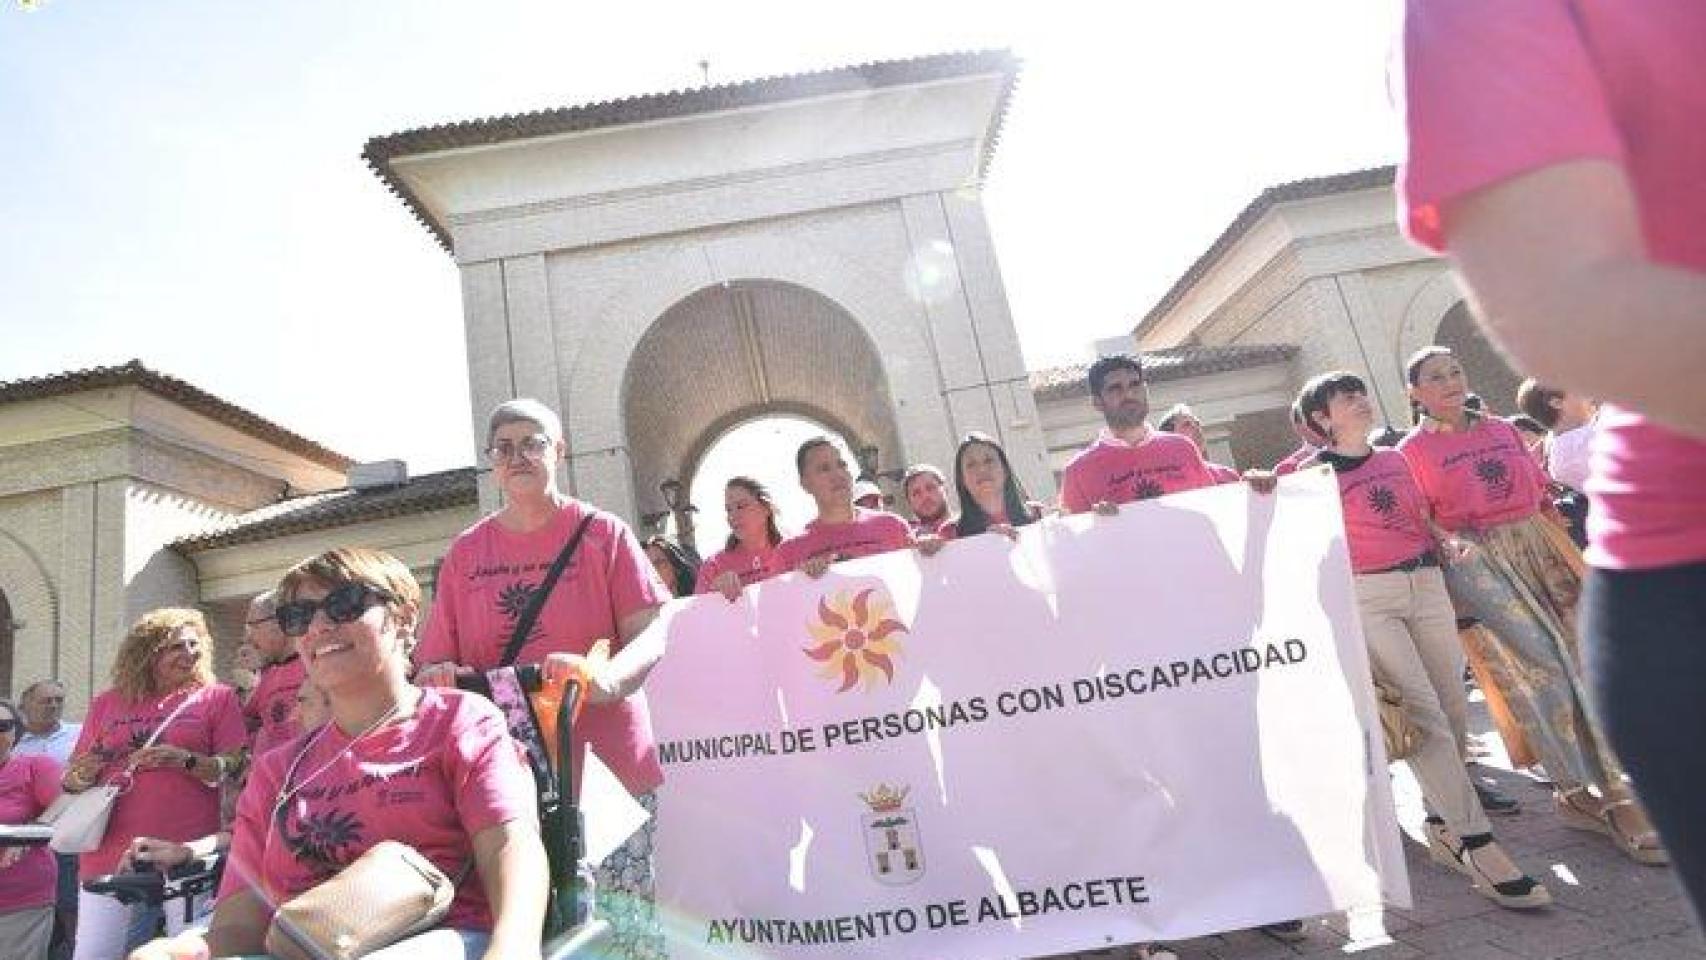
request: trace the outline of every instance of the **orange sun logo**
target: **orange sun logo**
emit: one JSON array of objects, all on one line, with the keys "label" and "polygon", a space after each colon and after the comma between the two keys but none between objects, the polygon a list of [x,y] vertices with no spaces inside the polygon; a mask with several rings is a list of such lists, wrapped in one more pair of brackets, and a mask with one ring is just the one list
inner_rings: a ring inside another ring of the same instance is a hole
[{"label": "orange sun logo", "polygon": [[897,640],[907,632],[887,595],[876,588],[866,588],[850,596],[846,590],[820,600],[817,620],[807,627],[815,643],[802,651],[820,664],[819,675],[828,680],[840,680],[838,692],[845,692],[856,686],[868,689],[876,683],[879,676],[888,683],[893,681],[895,661],[901,651]]}]

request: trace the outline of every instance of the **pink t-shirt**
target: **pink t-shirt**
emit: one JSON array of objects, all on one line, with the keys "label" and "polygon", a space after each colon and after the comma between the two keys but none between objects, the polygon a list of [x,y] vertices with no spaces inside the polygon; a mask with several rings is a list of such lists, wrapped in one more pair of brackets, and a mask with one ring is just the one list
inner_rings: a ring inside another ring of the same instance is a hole
[{"label": "pink t-shirt", "polygon": [[[0,824],[19,825],[33,822],[59,794],[63,767],[50,756],[13,754],[0,767]],[[55,901],[56,865],[51,850],[44,846],[0,850],[0,862],[12,855],[19,857],[14,862],[0,867],[0,914],[20,909],[50,905]]]},{"label": "pink t-shirt", "polygon": [[[258,888],[262,904],[280,903],[324,881],[379,842],[387,839],[408,843],[454,880],[474,863],[472,837],[484,829],[515,820],[536,824],[538,815],[531,773],[497,708],[482,697],[452,689],[425,689],[415,715],[354,742],[333,722],[258,760],[239,801],[230,856],[218,896]],[[444,925],[460,929],[491,930],[492,918],[478,870],[469,870],[460,883]],[[300,754],[302,758],[287,787],[285,775]],[[284,817],[275,818],[276,804],[284,800]]]},{"label": "pink t-shirt", "polygon": [[1217,463],[1205,461],[1205,466],[1216,484],[1226,484],[1242,482],[1242,475],[1234,468]]},{"label": "pink t-shirt", "polygon": [[716,592],[715,580],[724,573],[732,571],[737,573],[743,588],[771,576],[774,572],[773,565],[777,551],[773,546],[759,551],[750,550],[742,544],[733,549],[724,549],[703,562],[697,574],[695,593],[700,594]]},{"label": "pink t-shirt", "polygon": [[[153,699],[131,700],[110,689],[93,698],[73,758],[92,753],[103,761],[100,776],[103,782],[123,774],[132,756],[185,698],[195,698],[162,732],[155,744],[178,747],[202,755],[227,754],[247,745],[248,738],[236,690],[221,683]],[[167,768],[136,770],[131,787],[114,803],[103,842],[95,851],[80,855],[79,876],[84,881],[112,872],[132,839],[140,835],[185,842],[212,834],[220,828],[220,790],[203,782],[189,771]]]},{"label": "pink t-shirt", "polygon": [[305,665],[299,656],[292,655],[288,660],[270,664],[262,669],[259,680],[243,708],[245,723],[251,737],[251,752],[257,756],[296,737],[302,732],[295,716],[296,698],[305,678]]},{"label": "pink t-shirt", "polygon": [[1062,479],[1061,503],[1067,513],[1080,513],[1103,501],[1121,504],[1214,485],[1216,481],[1193,443],[1185,437],[1152,430],[1141,442],[1129,444],[1104,430],[1093,443],[1074,457],[1065,468]]},{"label": "pink t-shirt", "polygon": [[1428,502],[1436,522],[1447,531],[1481,530],[1533,516],[1542,506],[1549,482],[1528,452],[1521,435],[1508,423],[1496,417],[1472,417],[1468,429],[1460,431],[1439,430],[1431,420],[1412,429],[1397,445]]},{"label": "pink t-shirt", "polygon": [[[1436,250],[1446,247],[1439,207],[1483,187],[1567,161],[1594,158],[1619,162],[1633,185],[1648,253],[1656,262],[1706,270],[1706,85],[1706,6],[1696,0],[1582,3],[1565,0],[1408,0],[1403,74],[1409,153],[1399,181],[1401,219],[1415,240]],[[1637,414],[1608,405],[1600,413],[1586,488],[1591,497],[1589,563],[1615,569],[1646,569],[1706,559],[1706,444],[1652,424]]]},{"label": "pink t-shirt", "polygon": [[915,519],[911,525],[913,535],[940,535],[943,528],[952,522],[945,513],[941,518],[929,522]]},{"label": "pink t-shirt", "polygon": [[[1403,455],[1392,449],[1377,449],[1358,466],[1345,470],[1334,464],[1342,502],[1345,527],[1353,571],[1360,574],[1386,570],[1417,557],[1433,547],[1433,538],[1426,522],[1427,504]],[[1309,465],[1331,461],[1325,455],[1319,460],[1305,461]]]},{"label": "pink t-shirt", "polygon": [[807,524],[803,532],[782,542],[777,548],[775,571],[779,573],[796,569],[807,560],[823,554],[833,554],[836,560],[852,559],[904,548],[912,543],[911,529],[907,521],[895,514],[855,507],[853,520],[841,523],[827,523],[815,519]]},{"label": "pink t-shirt", "polygon": [[1300,465],[1318,453],[1318,449],[1305,444],[1293,451],[1275,465],[1272,472],[1278,476],[1288,475],[1299,469]]},{"label": "pink t-shirt", "polygon": [[[494,516],[483,519],[456,538],[445,557],[437,579],[435,602],[414,657],[418,664],[451,662],[483,671],[495,667],[530,596],[585,515],[587,505],[571,499],[550,523],[535,531],[520,534],[503,528]],[[598,639],[609,638],[619,650],[618,620],[635,612],[664,603],[670,596],[631,530],[618,517],[599,511],[550,595],[516,663],[539,663],[548,653],[586,653]],[[577,726],[582,751],[590,746],[633,794],[649,793],[663,782],[643,691],[616,703],[587,705]]]}]

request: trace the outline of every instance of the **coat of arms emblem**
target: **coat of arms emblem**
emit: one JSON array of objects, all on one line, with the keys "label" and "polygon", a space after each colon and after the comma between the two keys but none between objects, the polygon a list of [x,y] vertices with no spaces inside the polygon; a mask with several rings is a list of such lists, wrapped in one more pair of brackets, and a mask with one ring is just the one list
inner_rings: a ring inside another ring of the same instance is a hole
[{"label": "coat of arms emblem", "polygon": [[859,795],[871,811],[862,817],[864,841],[868,854],[868,865],[874,878],[880,883],[897,886],[911,884],[923,876],[925,864],[915,812],[904,805],[910,787],[896,788],[880,784],[872,792]]}]

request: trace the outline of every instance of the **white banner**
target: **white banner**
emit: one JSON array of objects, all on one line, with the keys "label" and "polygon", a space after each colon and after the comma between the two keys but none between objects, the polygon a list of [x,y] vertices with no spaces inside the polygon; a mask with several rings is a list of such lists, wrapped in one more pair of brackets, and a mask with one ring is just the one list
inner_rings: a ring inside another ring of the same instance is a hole
[{"label": "white banner", "polygon": [[842,564],[818,581],[796,575],[765,582],[732,605],[716,595],[669,606],[655,629],[669,630],[669,651],[646,685],[667,780],[660,797],[656,855],[658,908],[671,933],[671,956],[974,958],[1041,955],[1129,942],[1170,940],[1409,899],[1332,477],[1310,471],[1262,497],[1234,484],[1125,507],[1119,516],[1052,519],[1023,529],[1017,544],[993,534],[953,543],[932,559],[905,552]]}]

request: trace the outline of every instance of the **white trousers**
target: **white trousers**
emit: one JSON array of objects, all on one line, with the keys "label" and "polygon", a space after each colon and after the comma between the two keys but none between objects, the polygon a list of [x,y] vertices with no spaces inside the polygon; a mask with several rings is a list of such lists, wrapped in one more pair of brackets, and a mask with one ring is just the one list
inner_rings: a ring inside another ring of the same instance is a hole
[{"label": "white trousers", "polygon": [[[129,951],[153,938],[152,929],[138,929],[148,912],[141,907],[122,904],[114,898],[79,890],[78,899],[78,918],[74,960],[124,960]],[[175,900],[164,905],[167,935],[175,935],[195,924],[197,920],[185,921],[183,900]],[[196,912],[198,917],[205,911],[205,904],[200,904]]]},{"label": "white trousers", "polygon": [[1461,751],[1467,722],[1467,698],[1463,683],[1465,659],[1455,625],[1455,614],[1438,567],[1422,567],[1412,571],[1356,575],[1355,582],[1364,634],[1375,676],[1399,690],[1408,717],[1421,734],[1420,742],[1407,760],[1431,809],[1460,837],[1491,831],[1464,766]]}]

